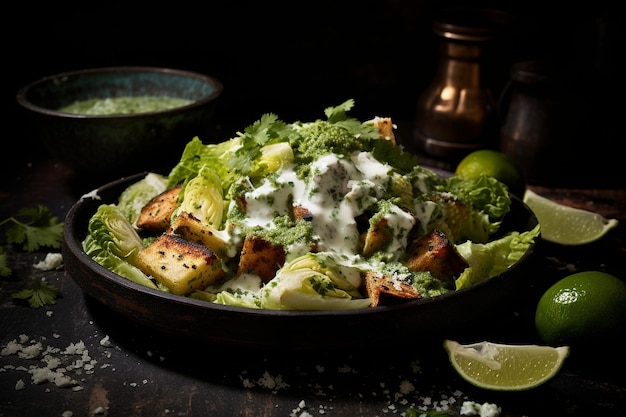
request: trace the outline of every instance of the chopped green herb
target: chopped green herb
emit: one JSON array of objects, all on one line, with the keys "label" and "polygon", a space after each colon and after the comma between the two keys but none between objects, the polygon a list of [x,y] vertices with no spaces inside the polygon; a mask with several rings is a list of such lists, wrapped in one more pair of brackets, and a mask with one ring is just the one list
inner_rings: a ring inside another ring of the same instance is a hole
[{"label": "chopped green herb", "polygon": [[16,293],[12,293],[12,297],[16,299],[26,300],[31,307],[38,308],[47,305],[51,305],[56,303],[56,299],[59,291],[57,287],[44,281],[39,279],[34,279],[28,287]]},{"label": "chopped green herb", "polygon": [[48,207],[41,205],[37,207],[24,208],[18,211],[17,214],[0,222],[0,226],[13,222],[13,226],[6,230],[6,236],[7,242],[22,245],[22,249],[29,252],[32,252],[42,247],[61,248],[63,233],[63,224],[57,217],[53,215]]},{"label": "chopped green herb", "polygon": [[12,273],[12,269],[8,266],[7,257],[6,253],[4,248],[0,246],[0,277],[9,277]]}]

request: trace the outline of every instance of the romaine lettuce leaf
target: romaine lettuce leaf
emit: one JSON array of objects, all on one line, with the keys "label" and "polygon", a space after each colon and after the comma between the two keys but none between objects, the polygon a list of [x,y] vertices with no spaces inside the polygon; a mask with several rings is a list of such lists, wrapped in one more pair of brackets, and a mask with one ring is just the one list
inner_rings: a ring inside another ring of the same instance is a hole
[{"label": "romaine lettuce leaf", "polygon": [[494,276],[504,271],[520,260],[539,235],[539,224],[531,230],[522,233],[514,231],[509,233],[501,238],[484,244],[467,241],[456,246],[459,252],[468,262],[470,266],[456,279],[456,289],[465,288]]}]

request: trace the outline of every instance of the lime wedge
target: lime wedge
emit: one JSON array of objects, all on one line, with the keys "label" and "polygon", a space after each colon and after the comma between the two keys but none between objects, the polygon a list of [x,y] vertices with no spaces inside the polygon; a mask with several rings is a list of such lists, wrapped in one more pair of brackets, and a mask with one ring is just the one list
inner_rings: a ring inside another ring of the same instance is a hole
[{"label": "lime wedge", "polygon": [[560,204],[537,194],[528,188],[525,192],[523,200],[536,215],[541,229],[541,236],[544,240],[563,245],[580,245],[593,242],[601,238],[610,230],[618,226],[618,219],[607,219],[597,213]]},{"label": "lime wedge", "polygon": [[534,388],[548,381],[558,373],[569,353],[569,346],[554,347],[550,346],[497,344],[485,341],[472,344],[462,345],[455,341],[445,339],[444,347],[448,354],[451,364],[464,380],[481,388],[500,391],[520,391]]}]

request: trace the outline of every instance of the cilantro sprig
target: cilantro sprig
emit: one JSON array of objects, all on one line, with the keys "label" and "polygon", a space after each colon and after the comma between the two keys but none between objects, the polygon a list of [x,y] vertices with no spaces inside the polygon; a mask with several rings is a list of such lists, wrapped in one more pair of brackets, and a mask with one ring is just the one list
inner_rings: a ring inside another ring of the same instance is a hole
[{"label": "cilantro sprig", "polygon": [[46,282],[41,279],[33,279],[27,288],[25,288],[18,292],[12,294],[12,297],[16,299],[26,300],[31,307],[38,308],[47,305],[51,305],[56,303],[56,299],[58,295],[59,289],[55,286]]},{"label": "cilantro sprig", "polygon": [[15,215],[1,221],[0,227],[12,223],[12,226],[6,230],[6,238],[8,243],[22,245],[23,250],[30,252],[46,247],[57,249],[61,247],[63,232],[63,224],[58,217],[54,216],[48,207],[39,204],[37,207],[29,207],[20,209]]},{"label": "cilantro sprig", "polygon": [[[7,226],[5,234],[6,243],[20,245],[23,251],[32,252],[45,247],[55,249],[59,249],[62,243],[64,226],[58,217],[54,216],[48,207],[41,205],[34,207],[22,208],[14,215],[0,221],[0,227]],[[46,305],[55,304],[59,291],[57,287],[40,279],[33,279],[25,288],[11,295],[15,299],[26,300],[30,306],[36,308]],[[8,258],[4,247],[0,246],[0,277],[7,277],[12,274],[12,270],[8,265]]]},{"label": "cilantro sprig", "polygon": [[8,267],[8,261],[6,252],[4,248],[0,246],[0,277],[7,277],[11,275],[12,271],[10,267]]}]

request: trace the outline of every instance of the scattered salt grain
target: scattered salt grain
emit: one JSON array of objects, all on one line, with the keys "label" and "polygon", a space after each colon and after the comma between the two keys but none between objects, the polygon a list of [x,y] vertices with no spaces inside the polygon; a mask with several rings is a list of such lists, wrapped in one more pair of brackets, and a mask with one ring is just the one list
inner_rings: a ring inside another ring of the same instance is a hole
[{"label": "scattered salt grain", "polygon": [[312,414],[305,410],[306,408],[306,404],[304,400],[301,400],[298,404],[296,408],[293,409],[289,415],[289,417],[312,417]]},{"label": "scattered salt grain", "polygon": [[262,387],[274,390],[287,388],[290,386],[282,380],[282,375],[272,376],[266,371],[261,378],[257,379],[257,384]]}]

